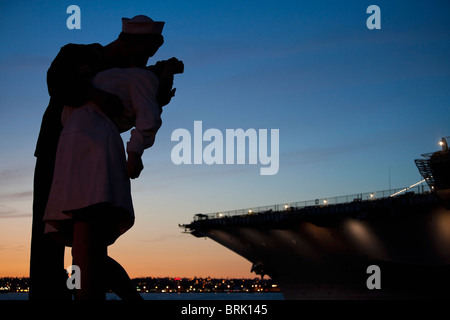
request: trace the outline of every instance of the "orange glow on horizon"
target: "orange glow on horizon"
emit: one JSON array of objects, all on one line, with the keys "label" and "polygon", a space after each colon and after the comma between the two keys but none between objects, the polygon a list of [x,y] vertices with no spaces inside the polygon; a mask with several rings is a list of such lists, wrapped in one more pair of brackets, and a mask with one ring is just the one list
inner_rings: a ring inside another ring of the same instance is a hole
[{"label": "orange glow on horizon", "polygon": [[[238,255],[209,239],[205,240],[181,233],[177,228],[171,231],[168,241],[139,241],[139,234],[126,234],[108,249],[109,255],[120,263],[128,273],[131,278],[144,277],[202,277],[225,278],[255,278],[255,274],[250,272],[251,263]],[[9,221],[0,225],[0,233],[2,237],[0,243],[0,277],[29,277],[30,238],[31,222],[23,219],[8,219]],[[65,267],[72,265],[71,248],[67,247],[65,253]]]}]

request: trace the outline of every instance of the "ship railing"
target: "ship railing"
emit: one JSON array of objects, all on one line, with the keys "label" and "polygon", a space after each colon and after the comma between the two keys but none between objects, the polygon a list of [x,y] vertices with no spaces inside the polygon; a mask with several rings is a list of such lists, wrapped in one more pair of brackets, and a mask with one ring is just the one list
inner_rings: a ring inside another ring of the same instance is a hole
[{"label": "ship railing", "polygon": [[398,197],[406,194],[422,194],[431,192],[427,184],[421,184],[410,187],[392,189],[373,192],[369,192],[335,197],[319,198],[312,200],[294,202],[279,204],[255,207],[243,209],[224,211],[205,214],[199,213],[194,216],[194,220],[215,219],[237,216],[241,216],[257,214],[265,214],[275,212],[291,211],[308,207],[333,205],[374,200],[392,197]]}]

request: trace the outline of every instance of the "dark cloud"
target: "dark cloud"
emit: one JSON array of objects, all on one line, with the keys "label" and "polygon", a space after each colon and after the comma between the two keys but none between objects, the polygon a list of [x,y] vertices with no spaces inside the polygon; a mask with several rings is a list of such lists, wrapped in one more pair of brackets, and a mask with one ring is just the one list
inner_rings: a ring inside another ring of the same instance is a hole
[{"label": "dark cloud", "polygon": [[47,70],[51,64],[52,58],[48,57],[30,54],[19,54],[7,56],[1,59],[0,60],[0,67],[3,71],[14,70],[12,71],[25,70],[38,70],[40,69]]},{"label": "dark cloud", "polygon": [[23,213],[16,209],[12,207],[1,204],[0,205],[0,219],[7,218],[19,218],[30,217],[32,216],[31,213]]},{"label": "dark cloud", "polygon": [[32,197],[32,191],[23,191],[25,192],[20,192],[4,193],[0,194],[0,202],[3,204],[0,204],[0,219],[7,218],[17,218],[30,217],[33,215],[30,213],[24,213],[10,204],[6,205],[3,203],[13,201],[30,201],[31,203]]},{"label": "dark cloud", "polygon": [[27,166],[25,167],[26,166],[22,167],[12,168],[0,170],[0,185],[11,185],[11,183],[19,181],[23,181],[25,178],[28,182],[30,179],[30,173],[32,173],[31,168]]},{"label": "dark cloud", "polygon": [[0,214],[0,219],[15,218],[27,218],[32,217],[32,214],[31,213],[25,214],[27,213],[24,213],[20,214],[16,214],[4,215]]},{"label": "dark cloud", "polygon": [[13,244],[4,242],[0,242],[0,250],[3,250],[22,251],[26,249],[28,250],[28,248],[26,245],[20,244]]},{"label": "dark cloud", "polygon": [[33,192],[31,191],[26,191],[24,192],[16,192],[12,193],[0,194],[0,200],[10,200],[27,199],[31,199],[33,194]]},{"label": "dark cloud", "polygon": [[185,235],[181,233],[180,234],[174,235],[162,235],[158,237],[156,237],[149,239],[141,240],[144,242],[153,242],[151,243],[158,242],[164,242],[173,239],[178,239],[184,237],[185,237]]}]

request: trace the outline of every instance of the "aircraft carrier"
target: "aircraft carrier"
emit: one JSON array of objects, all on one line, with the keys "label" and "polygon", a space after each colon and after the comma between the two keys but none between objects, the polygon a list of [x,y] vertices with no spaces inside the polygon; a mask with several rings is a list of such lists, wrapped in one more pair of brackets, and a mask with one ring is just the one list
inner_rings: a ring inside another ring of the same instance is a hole
[{"label": "aircraft carrier", "polygon": [[208,237],[252,262],[251,271],[261,276],[268,275],[277,282],[286,299],[450,299],[450,154],[444,137],[441,141],[442,151],[422,155],[415,163],[423,178],[419,183],[403,189],[364,193],[354,195],[283,204],[208,214],[196,214],[192,223],[180,225],[187,232],[197,237]]}]

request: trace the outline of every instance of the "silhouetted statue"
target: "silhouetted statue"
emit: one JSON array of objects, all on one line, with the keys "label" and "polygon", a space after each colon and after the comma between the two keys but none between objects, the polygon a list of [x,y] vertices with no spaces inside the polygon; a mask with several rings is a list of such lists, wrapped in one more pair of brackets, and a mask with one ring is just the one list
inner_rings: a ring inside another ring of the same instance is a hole
[{"label": "silhouetted statue", "polygon": [[[48,71],[47,79],[50,102],[43,119],[35,153],[37,159],[35,171],[31,257],[30,266],[30,299],[72,299],[66,285],[66,276],[64,268],[64,245],[72,245],[73,262],[81,268],[81,289],[77,293],[78,299],[105,299],[105,287],[112,287],[119,296],[125,299],[137,299],[141,297],[132,286],[124,269],[107,255],[107,247],[134,224],[134,213],[131,199],[129,178],[137,178],[143,168],[141,157],[143,150],[153,144],[156,132],[161,124],[161,107],[169,102],[174,93],[173,84],[173,65],[183,63],[172,59],[151,68],[144,68],[149,57],[153,56],[164,41],[162,33],[164,22],[156,22],[145,16],[137,16],[132,19],[122,18],[122,31],[117,40],[104,47],[99,44],[83,45],[70,44],[63,47]],[[120,133],[134,127],[127,147],[128,159],[126,159]]]}]

